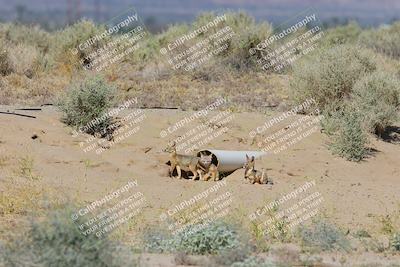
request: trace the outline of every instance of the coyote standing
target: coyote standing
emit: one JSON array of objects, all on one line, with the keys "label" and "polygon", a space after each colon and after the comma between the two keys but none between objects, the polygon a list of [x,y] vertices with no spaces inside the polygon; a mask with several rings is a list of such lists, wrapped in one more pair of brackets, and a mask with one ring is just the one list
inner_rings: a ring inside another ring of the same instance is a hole
[{"label": "coyote standing", "polygon": [[182,177],[181,172],[182,170],[186,171],[190,171],[194,174],[192,178],[194,181],[197,177],[197,173],[199,176],[201,180],[202,178],[202,170],[204,170],[200,165],[200,158],[195,156],[178,154],[176,151],[176,143],[174,142],[168,147],[163,151],[171,153],[170,154],[170,176],[172,177],[173,172],[176,167],[176,169],[178,174],[178,178],[181,179]]},{"label": "coyote standing", "polygon": [[269,182],[267,174],[265,170],[263,168],[261,171],[255,170],[255,157],[253,156],[250,158],[246,153],[246,162],[243,167],[245,170],[244,178],[249,180],[251,184],[257,183],[262,184],[266,184]]}]

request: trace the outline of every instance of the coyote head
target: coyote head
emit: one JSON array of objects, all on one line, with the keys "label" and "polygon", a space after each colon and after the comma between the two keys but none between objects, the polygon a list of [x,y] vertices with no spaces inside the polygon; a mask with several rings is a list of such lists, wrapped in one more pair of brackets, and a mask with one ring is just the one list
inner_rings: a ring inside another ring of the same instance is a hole
[{"label": "coyote head", "polygon": [[250,157],[246,154],[246,162],[243,166],[243,168],[247,170],[252,169],[254,169],[255,163],[255,158],[254,156]]}]

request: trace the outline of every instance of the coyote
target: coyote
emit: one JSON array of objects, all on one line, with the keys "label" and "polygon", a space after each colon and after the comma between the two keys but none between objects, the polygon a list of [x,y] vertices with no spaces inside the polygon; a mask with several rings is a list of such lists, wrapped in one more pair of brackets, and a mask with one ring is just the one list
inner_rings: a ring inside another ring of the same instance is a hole
[{"label": "coyote", "polygon": [[257,183],[262,184],[266,184],[269,182],[267,174],[265,170],[263,168],[261,171],[255,170],[255,157],[253,156],[250,158],[246,153],[246,162],[243,167],[245,170],[244,178],[249,180],[251,184]]},{"label": "coyote", "polygon": [[202,152],[200,152],[200,165],[205,172],[206,172],[203,178],[204,181],[208,181],[211,177],[214,181],[218,181],[219,179],[219,174],[217,166],[213,163],[212,162],[212,157],[211,153],[210,155],[205,154]]},{"label": "coyote", "polygon": [[202,173],[204,170],[204,168],[200,166],[200,158],[195,156],[178,154],[176,151],[176,143],[174,142],[168,147],[163,151],[171,153],[170,154],[170,176],[172,177],[173,172],[176,167],[176,169],[178,174],[178,178],[182,179],[181,170],[187,171],[191,171],[193,174],[192,180],[196,180],[198,174],[201,180],[202,178]]},{"label": "coyote", "polygon": [[216,165],[212,163],[211,163],[208,169],[208,171],[203,178],[204,181],[208,181],[211,177],[214,181],[216,181],[220,180],[220,177],[218,169]]}]

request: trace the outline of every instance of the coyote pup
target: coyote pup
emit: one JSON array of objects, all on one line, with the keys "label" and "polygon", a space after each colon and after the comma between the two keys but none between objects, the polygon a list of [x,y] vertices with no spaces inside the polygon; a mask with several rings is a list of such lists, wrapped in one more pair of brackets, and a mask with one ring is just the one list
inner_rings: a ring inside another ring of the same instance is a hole
[{"label": "coyote pup", "polygon": [[178,178],[180,179],[182,178],[181,174],[181,170],[187,171],[191,171],[193,174],[192,180],[193,179],[194,181],[197,177],[198,173],[201,180],[202,178],[202,169],[199,163],[200,159],[200,158],[195,156],[178,154],[176,151],[176,144],[174,141],[171,146],[167,147],[164,151],[166,152],[170,152],[170,164],[171,162],[170,169],[170,175],[172,178],[172,174],[175,168],[176,168],[178,174]]},{"label": "coyote pup", "polygon": [[268,177],[266,172],[263,168],[262,171],[255,170],[255,157],[253,156],[250,158],[246,153],[246,162],[243,167],[245,170],[244,178],[249,180],[251,184],[257,183],[262,184],[266,184],[270,181],[268,181]]},{"label": "coyote pup", "polygon": [[203,176],[204,177],[204,181],[208,181],[211,177],[214,181],[216,181],[220,180],[220,177],[218,169],[216,165],[212,163],[211,164],[208,169],[208,173]]}]

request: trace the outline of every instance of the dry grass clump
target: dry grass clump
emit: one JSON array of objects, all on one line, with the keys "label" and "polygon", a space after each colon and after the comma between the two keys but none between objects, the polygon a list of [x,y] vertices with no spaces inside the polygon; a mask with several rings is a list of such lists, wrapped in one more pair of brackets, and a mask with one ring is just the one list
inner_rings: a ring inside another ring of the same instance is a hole
[{"label": "dry grass clump", "polygon": [[2,183],[2,187],[0,197],[0,215],[25,215],[29,212],[34,210],[39,209],[38,200],[43,199],[46,194],[46,190],[44,186],[40,185],[40,182],[36,181],[24,180],[19,179],[17,180],[12,180]]},{"label": "dry grass clump", "polygon": [[39,62],[39,51],[36,47],[29,45],[21,44],[21,43],[14,46],[9,47],[9,55],[11,64],[14,72],[20,75],[24,75],[29,78],[31,78],[36,75],[37,71],[41,68],[38,66]]}]

